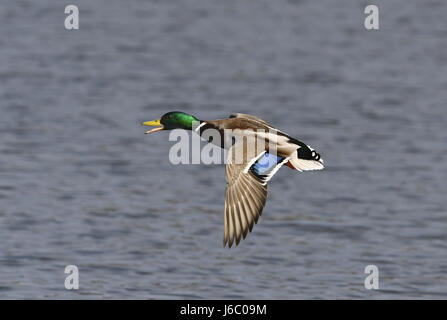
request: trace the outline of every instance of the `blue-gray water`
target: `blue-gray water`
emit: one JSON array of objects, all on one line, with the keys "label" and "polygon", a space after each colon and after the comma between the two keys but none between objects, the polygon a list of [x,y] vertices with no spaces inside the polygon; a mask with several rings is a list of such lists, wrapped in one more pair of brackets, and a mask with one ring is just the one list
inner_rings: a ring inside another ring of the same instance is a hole
[{"label": "blue-gray water", "polygon": [[[332,1],[235,1],[139,1],[4,1],[0,7],[0,298],[54,298],[58,299],[103,298],[247,298],[251,299],[354,298],[358,299],[447,298],[447,150],[446,110],[447,94],[447,3],[443,1],[374,1],[380,8],[380,31],[366,31],[363,26],[365,1]],[[208,120],[224,117],[235,111],[258,115],[287,133],[315,147],[325,159],[326,169],[320,172],[296,173],[285,167],[269,183],[269,199],[260,222],[238,248],[223,249],[224,166],[172,166],[167,159],[171,143],[166,132],[145,136],[140,121],[156,119],[165,112],[178,109]],[[64,6],[70,3],[80,7],[80,30],[64,30]],[[79,266],[80,290],[71,292],[64,288],[64,267],[70,264]],[[371,291],[364,289],[364,267],[374,263],[380,271],[380,290]]]}]

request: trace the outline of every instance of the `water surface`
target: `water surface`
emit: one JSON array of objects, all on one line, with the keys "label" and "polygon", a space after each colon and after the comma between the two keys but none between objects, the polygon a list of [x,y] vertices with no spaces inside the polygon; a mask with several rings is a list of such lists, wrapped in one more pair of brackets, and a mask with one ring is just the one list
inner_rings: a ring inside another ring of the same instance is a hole
[{"label": "water surface", "polygon": [[[380,31],[366,31],[363,27],[363,4],[353,0],[333,1],[145,1],[72,1],[80,8],[80,30],[67,32],[63,26],[65,5],[55,0],[34,1],[6,1],[0,12],[0,298],[65,299],[175,299],[194,298],[294,299],[313,298],[360,299],[447,298],[447,223],[446,204],[447,154],[446,150],[447,54],[447,4],[443,1],[375,1],[380,9]],[[171,143],[166,132],[145,136],[140,121],[155,119],[170,110],[182,110],[203,119],[217,119],[238,111],[256,115],[318,149],[328,167],[322,172],[296,173],[284,167],[269,183],[269,199],[260,222],[238,248],[223,249],[224,166],[172,166],[167,159]],[[64,267],[70,264],[79,266],[80,290],[71,292],[64,288]],[[373,263],[380,270],[380,291],[364,289],[364,268]]]}]

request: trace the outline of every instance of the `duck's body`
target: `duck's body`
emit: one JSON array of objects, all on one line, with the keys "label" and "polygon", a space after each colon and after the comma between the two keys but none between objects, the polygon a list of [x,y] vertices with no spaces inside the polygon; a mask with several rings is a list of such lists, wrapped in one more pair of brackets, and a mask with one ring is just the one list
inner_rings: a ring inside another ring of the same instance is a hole
[{"label": "duck's body", "polygon": [[[219,130],[222,141],[212,141],[222,147],[226,146],[232,151],[241,146],[243,157],[238,159],[233,158],[236,152],[230,152],[230,157],[233,157],[226,165],[226,178],[227,184],[225,202],[224,235],[223,244],[231,247],[234,242],[238,245],[241,238],[245,238],[262,213],[267,197],[267,183],[280,168],[284,165],[299,171],[324,169],[323,161],[318,153],[313,149],[302,142],[278,130],[263,120],[254,116],[240,113],[231,115],[229,118],[209,121],[204,121],[180,112],[170,112],[157,121],[145,122],[144,125],[160,125],[164,127],[151,130],[146,133],[166,129],[180,128],[193,130],[201,135],[209,129]],[[247,136],[263,142],[260,147],[257,143],[254,152],[247,147]],[[229,129],[233,137],[238,138],[230,142],[224,140]],[[197,126],[192,126],[194,121]]]},{"label": "duck's body", "polygon": [[210,121],[200,121],[200,125],[194,131],[199,131],[201,135],[206,129],[213,128],[222,132],[225,130],[232,130],[233,135],[242,137],[253,136],[257,139],[261,139],[265,141],[265,151],[268,152],[272,143],[276,146],[276,154],[283,158],[290,158],[286,164],[290,167],[299,171],[324,169],[323,162],[318,153],[315,152],[314,149],[300,141],[291,137],[285,133],[278,130],[260,118],[246,114],[239,113],[233,114],[228,118]]}]

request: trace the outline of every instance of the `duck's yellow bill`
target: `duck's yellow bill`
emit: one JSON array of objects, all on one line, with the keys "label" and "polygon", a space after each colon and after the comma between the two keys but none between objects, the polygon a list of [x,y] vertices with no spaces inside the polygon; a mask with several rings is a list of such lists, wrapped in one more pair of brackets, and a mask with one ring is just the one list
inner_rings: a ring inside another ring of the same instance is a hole
[{"label": "duck's yellow bill", "polygon": [[157,128],[156,128],[145,132],[145,134],[149,134],[154,132],[163,130],[164,128],[162,124],[160,122],[161,119],[156,119],[158,120],[151,121],[147,121],[142,123],[142,125],[147,126],[162,126]]}]

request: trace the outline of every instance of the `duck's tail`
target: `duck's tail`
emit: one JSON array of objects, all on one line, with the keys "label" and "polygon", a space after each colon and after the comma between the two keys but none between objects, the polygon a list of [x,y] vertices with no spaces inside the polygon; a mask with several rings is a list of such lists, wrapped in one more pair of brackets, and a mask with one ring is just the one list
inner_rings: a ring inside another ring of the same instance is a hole
[{"label": "duck's tail", "polygon": [[293,169],[300,171],[317,170],[322,170],[324,167],[324,162],[319,153],[308,146],[309,150],[300,150],[304,148],[298,148],[291,156],[289,160],[286,165]]}]

